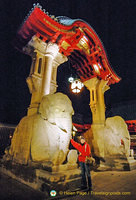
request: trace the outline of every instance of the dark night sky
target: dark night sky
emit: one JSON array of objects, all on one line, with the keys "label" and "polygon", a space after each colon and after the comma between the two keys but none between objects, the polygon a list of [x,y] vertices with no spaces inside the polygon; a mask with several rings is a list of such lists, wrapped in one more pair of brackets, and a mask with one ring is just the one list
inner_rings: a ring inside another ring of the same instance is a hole
[{"label": "dark night sky", "polygon": [[[110,63],[115,71],[122,79],[119,84],[112,85],[110,90],[106,92],[105,97],[106,105],[107,109],[112,105],[119,102],[134,100],[136,99],[136,83],[135,79],[136,73],[136,66],[135,62],[136,54],[136,25],[135,21],[136,15],[136,0],[67,0],[43,0],[39,1],[27,0],[1,0],[1,11],[0,9],[1,22],[0,51],[1,49],[0,64],[0,122],[11,123],[18,123],[21,118],[25,115],[30,102],[30,96],[26,82],[26,79],[29,74],[31,59],[30,57],[19,52],[13,47],[12,42],[18,29],[28,12],[33,7],[33,3],[39,2],[50,14],[57,16],[67,16],[73,19],[79,18],[84,20],[92,26],[102,41],[107,52]],[[70,93],[67,79],[70,74],[68,64],[66,63],[58,69],[58,91],[62,91],[68,95],[72,101],[75,112],[86,116],[86,112],[90,116],[89,103],[89,92],[84,88],[81,94],[77,95],[74,95]]]}]

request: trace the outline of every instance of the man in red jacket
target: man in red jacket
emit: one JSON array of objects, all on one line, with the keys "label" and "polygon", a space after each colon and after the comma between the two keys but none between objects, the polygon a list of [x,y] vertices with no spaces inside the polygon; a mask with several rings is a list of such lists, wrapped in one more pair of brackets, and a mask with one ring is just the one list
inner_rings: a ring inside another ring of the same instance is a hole
[{"label": "man in red jacket", "polygon": [[[79,151],[79,157],[78,155],[79,164],[81,169],[81,173],[82,179],[81,189],[87,189],[87,181],[88,183],[88,190],[92,190],[92,185],[90,171],[89,165],[88,165],[85,163],[86,159],[86,157],[90,157],[91,156],[91,152],[89,144],[86,142],[84,137],[82,136],[80,136],[80,143],[75,142],[72,138],[71,141],[71,143],[73,146],[74,147]],[[86,177],[87,175],[87,179]]]}]

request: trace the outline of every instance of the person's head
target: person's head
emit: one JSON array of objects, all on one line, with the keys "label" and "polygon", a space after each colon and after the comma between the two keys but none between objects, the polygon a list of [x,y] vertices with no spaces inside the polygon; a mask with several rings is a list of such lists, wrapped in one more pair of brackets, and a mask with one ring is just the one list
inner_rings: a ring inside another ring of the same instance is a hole
[{"label": "person's head", "polygon": [[85,143],[85,138],[82,136],[80,136],[80,143],[83,144]]}]

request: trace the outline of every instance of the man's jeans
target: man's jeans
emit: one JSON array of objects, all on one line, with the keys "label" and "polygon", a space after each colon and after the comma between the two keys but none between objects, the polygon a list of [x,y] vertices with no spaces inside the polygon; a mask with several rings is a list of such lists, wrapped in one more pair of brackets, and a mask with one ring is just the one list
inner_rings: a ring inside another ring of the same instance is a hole
[{"label": "man's jeans", "polygon": [[88,183],[88,187],[91,188],[92,186],[91,177],[90,172],[90,168],[88,164],[87,166],[87,164],[83,162],[79,162],[80,167],[81,171],[82,181],[82,185],[83,187],[87,187],[87,183]]}]

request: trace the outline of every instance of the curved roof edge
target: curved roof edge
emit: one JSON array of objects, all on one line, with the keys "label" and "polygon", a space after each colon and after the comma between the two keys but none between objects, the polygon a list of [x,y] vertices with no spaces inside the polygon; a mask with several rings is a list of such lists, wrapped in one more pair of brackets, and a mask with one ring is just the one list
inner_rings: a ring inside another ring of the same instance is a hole
[{"label": "curved roof edge", "polygon": [[14,42],[15,46],[20,50],[23,51],[23,47],[27,45],[34,35],[35,35],[47,44],[50,41],[59,45],[59,51],[66,56],[71,60],[72,66],[76,71],[82,82],[83,82],[94,77],[98,77],[98,79],[103,79],[107,81],[109,85],[111,84],[118,83],[121,79],[114,71],[109,63],[106,52],[102,43],[100,39],[96,33],[90,25],[82,20],[79,19],[73,20],[67,17],[57,17],[50,15],[41,8],[41,6],[35,6],[24,21],[22,25],[18,31],[16,38]]}]

